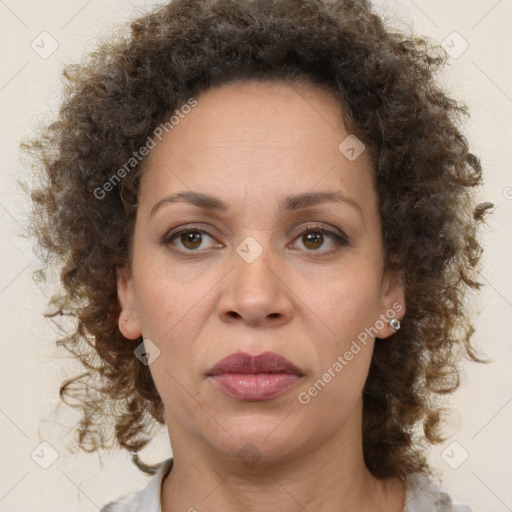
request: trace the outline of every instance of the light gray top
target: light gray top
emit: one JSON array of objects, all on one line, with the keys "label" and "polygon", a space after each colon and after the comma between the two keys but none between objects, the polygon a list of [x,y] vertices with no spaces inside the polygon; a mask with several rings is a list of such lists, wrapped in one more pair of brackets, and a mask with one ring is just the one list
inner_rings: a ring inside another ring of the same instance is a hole
[{"label": "light gray top", "polygon": [[[406,477],[406,504],[403,512],[473,512],[469,505],[454,500],[446,493],[442,491],[424,475],[418,473]],[[173,459],[171,458],[163,463],[149,481],[146,487],[126,497],[122,498],[103,507],[100,512],[162,512],[160,498],[162,482],[172,467]]]}]

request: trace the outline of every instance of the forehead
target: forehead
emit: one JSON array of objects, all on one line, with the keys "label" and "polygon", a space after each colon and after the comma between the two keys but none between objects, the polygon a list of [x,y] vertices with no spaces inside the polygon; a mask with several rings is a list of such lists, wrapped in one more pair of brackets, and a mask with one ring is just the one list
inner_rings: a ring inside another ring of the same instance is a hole
[{"label": "forehead", "polygon": [[280,81],[244,81],[225,85],[208,90],[197,97],[197,104],[168,131],[150,152],[145,163],[141,192],[155,197],[171,189],[191,189],[225,196],[228,183],[231,194],[241,194],[246,198],[250,194],[300,193],[313,188],[321,182],[321,186],[365,197],[372,180],[371,166],[364,151],[355,159],[349,159],[344,151],[345,141],[352,136],[344,125],[340,100],[332,92],[311,84],[288,83]]}]

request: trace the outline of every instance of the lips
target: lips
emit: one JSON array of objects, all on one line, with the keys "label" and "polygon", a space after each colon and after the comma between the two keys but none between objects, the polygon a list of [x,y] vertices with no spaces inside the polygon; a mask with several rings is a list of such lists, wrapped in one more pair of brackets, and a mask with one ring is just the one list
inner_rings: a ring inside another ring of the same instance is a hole
[{"label": "lips", "polygon": [[237,352],[226,357],[218,362],[212,369],[207,372],[208,376],[224,373],[249,374],[260,373],[281,373],[294,374],[302,376],[301,372],[298,368],[285,358],[276,353],[270,352],[266,352],[259,355],[255,356],[242,352]]},{"label": "lips", "polygon": [[206,373],[207,378],[223,392],[235,398],[250,401],[258,401],[270,399],[286,391],[300,380],[303,375],[299,368],[285,358],[276,353],[266,352],[255,356],[242,352],[238,352],[225,357]]}]

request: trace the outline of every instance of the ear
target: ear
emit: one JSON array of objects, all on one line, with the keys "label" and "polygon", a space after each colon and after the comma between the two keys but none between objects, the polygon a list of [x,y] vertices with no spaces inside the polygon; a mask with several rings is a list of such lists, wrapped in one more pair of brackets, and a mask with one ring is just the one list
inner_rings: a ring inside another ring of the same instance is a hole
[{"label": "ear", "polygon": [[135,295],[132,276],[129,269],[125,267],[121,268],[117,267],[117,289],[121,310],[119,318],[119,328],[123,336],[128,339],[138,339],[142,334],[141,327],[136,308],[135,299]]},{"label": "ear", "polygon": [[389,322],[393,318],[400,320],[404,317],[406,312],[405,295],[405,286],[403,274],[399,272],[386,271],[383,277],[381,292],[381,303],[382,305],[380,315],[381,322],[376,322],[376,325],[385,325],[377,331],[376,338],[386,338],[395,333]]}]

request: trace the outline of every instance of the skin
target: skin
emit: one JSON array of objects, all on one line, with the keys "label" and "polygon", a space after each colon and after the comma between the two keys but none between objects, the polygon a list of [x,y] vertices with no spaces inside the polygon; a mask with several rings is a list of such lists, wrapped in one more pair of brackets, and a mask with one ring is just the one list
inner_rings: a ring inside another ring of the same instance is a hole
[{"label": "skin", "polygon": [[[167,134],[148,155],[140,188],[130,268],[118,270],[118,294],[121,305],[120,328],[126,339],[149,338],[161,352],[149,367],[164,406],[175,466],[162,485],[162,512],[194,511],[323,511],[401,511],[404,506],[404,484],[400,479],[378,480],[365,467],[362,449],[362,391],[375,345],[394,333],[386,320],[364,346],[307,405],[297,399],[348,350],[358,335],[398,304],[401,318],[406,311],[401,277],[384,271],[380,220],[371,164],[365,151],[352,162],[337,147],[350,134],[342,121],[340,101],[316,85],[249,81],[212,88],[198,97],[198,105]],[[219,360],[238,350],[256,354],[269,350],[281,354],[301,369],[303,376],[294,387],[268,401],[248,402],[223,394],[204,374]],[[226,211],[209,211],[185,201],[161,203],[151,215],[151,210],[165,197],[185,190],[210,194],[229,204]],[[327,201],[290,211],[283,209],[286,196],[320,191],[337,192],[355,202]],[[250,264],[235,249],[250,235],[261,245],[262,253]],[[192,225],[208,231],[209,235],[183,237],[161,240],[177,226]],[[329,235],[318,233],[323,224],[326,230],[347,235],[348,243],[337,245]],[[251,450],[257,460],[251,464],[238,451]]]}]

